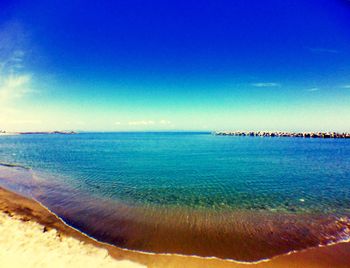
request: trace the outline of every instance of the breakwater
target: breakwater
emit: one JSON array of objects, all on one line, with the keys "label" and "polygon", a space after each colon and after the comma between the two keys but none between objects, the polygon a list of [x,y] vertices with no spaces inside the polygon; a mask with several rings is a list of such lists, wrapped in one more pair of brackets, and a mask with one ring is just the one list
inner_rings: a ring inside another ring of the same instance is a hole
[{"label": "breakwater", "polygon": [[314,138],[341,138],[350,139],[350,133],[325,132],[279,132],[259,131],[217,131],[219,132],[214,132],[214,135],[225,136],[250,136],[271,137],[293,137]]}]

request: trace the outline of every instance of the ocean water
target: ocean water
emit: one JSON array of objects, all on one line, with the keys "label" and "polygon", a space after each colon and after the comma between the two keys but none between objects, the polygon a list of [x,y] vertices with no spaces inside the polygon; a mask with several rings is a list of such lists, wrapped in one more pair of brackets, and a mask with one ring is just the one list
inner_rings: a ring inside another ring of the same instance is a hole
[{"label": "ocean water", "polygon": [[0,185],[36,199],[72,226],[101,241],[125,248],[157,253],[173,253],[224,258],[242,261],[256,261],[292,251],[349,239],[350,235],[350,141],[341,139],[321,139],[217,136],[209,133],[83,133],[75,135],[34,135],[0,136],[0,162],[4,164],[15,164],[15,166],[1,166],[0,171]]}]

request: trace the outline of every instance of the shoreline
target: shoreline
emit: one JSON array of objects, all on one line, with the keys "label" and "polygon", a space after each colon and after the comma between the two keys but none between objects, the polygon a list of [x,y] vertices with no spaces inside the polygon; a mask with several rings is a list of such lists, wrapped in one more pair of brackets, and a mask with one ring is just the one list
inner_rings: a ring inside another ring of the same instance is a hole
[{"label": "shoreline", "polygon": [[0,210],[2,215],[6,215],[7,220],[14,221],[19,220],[25,224],[37,224],[42,227],[43,234],[49,230],[54,230],[60,238],[71,239],[75,239],[81,244],[92,247],[97,250],[104,250],[108,252],[108,256],[115,260],[115,265],[119,267],[125,267],[120,265],[125,262],[132,267],[221,267],[259,267],[263,268],[288,267],[348,267],[350,262],[350,243],[346,242],[342,242],[327,246],[322,246],[276,256],[269,260],[263,260],[253,263],[247,263],[231,260],[224,260],[216,258],[204,258],[195,256],[191,256],[172,254],[158,254],[134,251],[120,248],[104,243],[98,241],[65,224],[61,219],[37,202],[0,187]]}]

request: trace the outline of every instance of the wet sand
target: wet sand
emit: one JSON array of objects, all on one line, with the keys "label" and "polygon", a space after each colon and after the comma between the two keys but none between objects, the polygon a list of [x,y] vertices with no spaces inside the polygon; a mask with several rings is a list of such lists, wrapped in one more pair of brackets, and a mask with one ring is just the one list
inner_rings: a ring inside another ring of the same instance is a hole
[{"label": "wet sand", "polygon": [[[32,263],[32,267],[43,267],[51,265],[45,257],[56,256],[51,259],[57,262],[64,261],[70,258],[71,266],[64,267],[76,267],[79,261],[83,262],[94,259],[95,267],[140,267],[144,266],[151,267],[235,267],[269,267],[273,268],[280,267],[350,267],[350,243],[342,243],[330,246],[314,248],[286,255],[278,256],[268,261],[255,264],[243,264],[225,260],[174,255],[141,253],[122,249],[98,242],[90,238],[65,224],[57,217],[35,201],[24,197],[4,189],[0,188],[0,206],[1,216],[0,241],[1,260],[12,261],[10,266],[15,267],[21,264],[21,259],[25,258],[27,266]],[[23,228],[35,235],[20,239],[23,234]],[[7,247],[19,244],[11,248],[18,251],[16,255],[11,255]],[[32,251],[36,245],[38,254],[25,254]],[[55,242],[58,245],[51,247],[44,247],[49,242],[52,246]],[[9,231],[17,233],[8,235]]]}]

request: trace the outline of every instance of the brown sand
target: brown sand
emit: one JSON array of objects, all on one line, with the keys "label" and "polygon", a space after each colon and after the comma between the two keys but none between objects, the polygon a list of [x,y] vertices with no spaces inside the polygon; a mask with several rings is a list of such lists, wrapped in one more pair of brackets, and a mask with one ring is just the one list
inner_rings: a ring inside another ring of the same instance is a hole
[{"label": "brown sand", "polygon": [[[58,263],[70,257],[70,266],[63,267],[76,267],[81,265],[80,261],[95,261],[89,264],[95,267],[137,267],[141,266],[154,267],[196,267],[200,268],[211,267],[239,267],[275,268],[280,267],[321,267],[350,268],[350,243],[342,243],[330,246],[310,249],[304,251],[276,257],[269,261],[253,264],[242,264],[224,260],[186,256],[141,253],[125,250],[98,242],[73,229],[65,224],[53,214],[33,200],[21,196],[4,189],[0,188],[0,209],[1,213],[0,224],[0,266],[5,264],[4,260],[13,260],[11,267],[21,264],[21,260],[25,259],[24,266],[39,267],[53,267],[53,262],[45,262],[43,256],[50,254],[55,257],[51,260]],[[35,229],[35,238],[29,236],[29,241],[20,238],[23,234],[23,230]],[[42,243],[43,247],[36,249],[43,251],[36,254],[29,254],[34,247],[32,239],[38,244]],[[18,243],[17,256],[10,256],[9,245]],[[52,247],[44,247],[48,242],[53,243],[62,243]],[[7,235],[11,230],[17,234]]]}]

